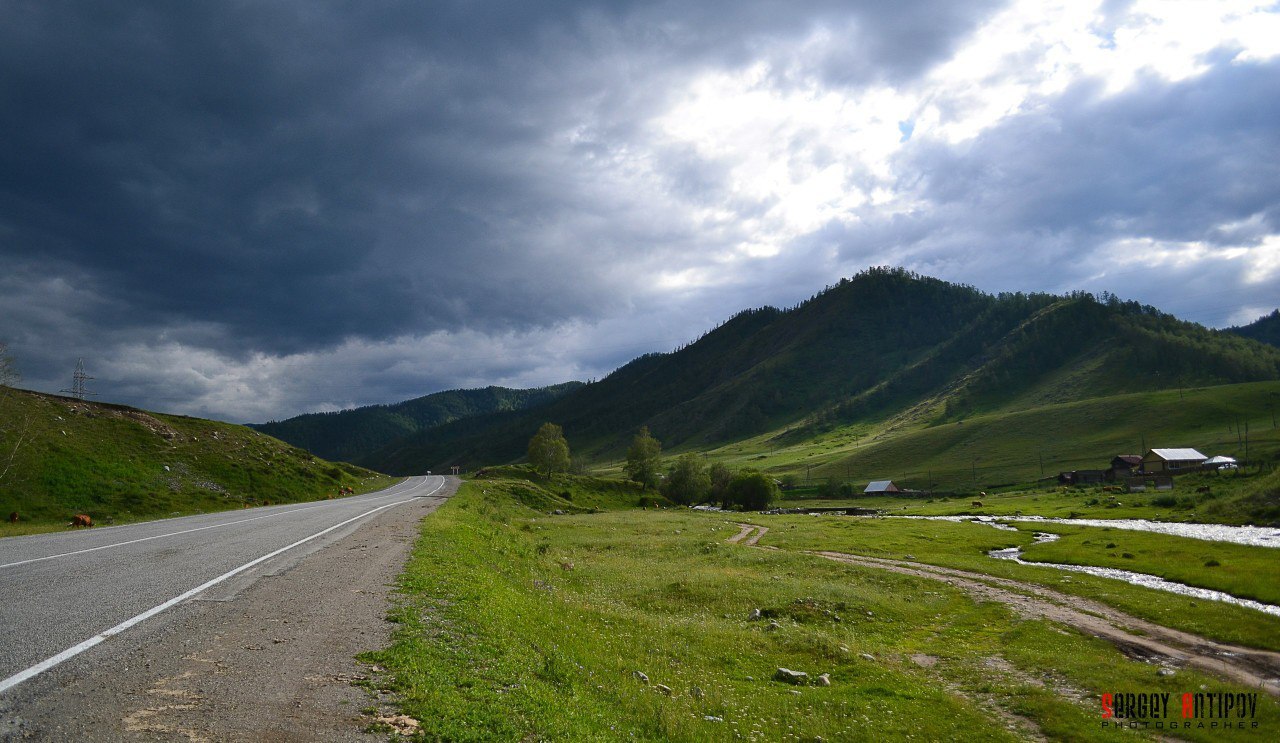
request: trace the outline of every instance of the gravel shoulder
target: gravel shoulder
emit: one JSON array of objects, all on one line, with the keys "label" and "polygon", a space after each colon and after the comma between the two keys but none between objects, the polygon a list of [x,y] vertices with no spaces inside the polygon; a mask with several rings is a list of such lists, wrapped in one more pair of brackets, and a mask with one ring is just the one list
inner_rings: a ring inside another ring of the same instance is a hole
[{"label": "gravel shoulder", "polygon": [[352,684],[368,674],[354,656],[389,645],[392,625],[385,619],[391,607],[390,595],[418,534],[418,523],[456,490],[457,481],[450,479],[434,497],[418,499],[370,517],[351,533],[282,568],[273,568],[270,562],[198,597],[96,648],[94,652],[29,681],[0,700],[0,740],[371,741],[386,737],[362,732],[373,720],[360,710],[377,704],[368,691]]}]

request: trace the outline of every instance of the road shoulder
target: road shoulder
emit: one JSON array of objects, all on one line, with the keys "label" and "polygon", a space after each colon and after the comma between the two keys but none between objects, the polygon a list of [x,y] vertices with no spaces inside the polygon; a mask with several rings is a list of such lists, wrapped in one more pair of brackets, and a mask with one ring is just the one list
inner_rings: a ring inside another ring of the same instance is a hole
[{"label": "road shoulder", "polygon": [[384,738],[362,732],[372,721],[360,711],[373,703],[368,692],[352,683],[368,674],[354,656],[389,645],[391,592],[417,536],[419,522],[456,489],[456,481],[449,481],[435,497],[418,499],[376,515],[355,530],[280,573],[263,575],[243,590],[210,593],[183,605],[163,627],[152,627],[131,639],[122,635],[110,662],[51,671],[40,685],[58,689],[58,694],[34,694],[9,714],[0,738],[225,741],[360,741]]}]

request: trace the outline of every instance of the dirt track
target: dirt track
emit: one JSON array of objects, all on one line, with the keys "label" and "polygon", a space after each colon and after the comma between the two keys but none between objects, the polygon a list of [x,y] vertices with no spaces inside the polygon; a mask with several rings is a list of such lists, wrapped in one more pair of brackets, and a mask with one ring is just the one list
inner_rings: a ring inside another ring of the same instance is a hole
[{"label": "dirt track", "polygon": [[[900,560],[893,560],[828,551],[812,552],[829,560],[943,581],[979,599],[1005,603],[1022,617],[1054,621],[1107,640],[1131,657],[1178,666],[1189,665],[1262,690],[1280,698],[1280,653],[1224,644],[1137,618],[1095,601],[1061,593],[1038,585],[972,572]],[[768,528],[747,524],[738,524],[742,531],[727,541],[755,545]],[[759,530],[748,539],[751,530]]]}]

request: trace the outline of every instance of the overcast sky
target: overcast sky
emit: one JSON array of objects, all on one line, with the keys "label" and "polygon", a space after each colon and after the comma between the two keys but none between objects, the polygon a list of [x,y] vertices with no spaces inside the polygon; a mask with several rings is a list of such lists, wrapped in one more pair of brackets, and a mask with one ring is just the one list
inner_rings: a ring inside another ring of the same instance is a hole
[{"label": "overcast sky", "polygon": [[30,389],[65,388],[81,355],[100,399],[242,422],[405,399],[444,389],[495,384],[521,387],[600,377],[640,353],[671,350],[744,308],[795,303],[871,265],[896,265],[989,291],[1111,291],[1215,328],[1248,322],[1280,305],[1280,5],[1266,2],[911,1],[433,2],[75,2],[11,0],[0,4],[0,342],[7,342]]}]

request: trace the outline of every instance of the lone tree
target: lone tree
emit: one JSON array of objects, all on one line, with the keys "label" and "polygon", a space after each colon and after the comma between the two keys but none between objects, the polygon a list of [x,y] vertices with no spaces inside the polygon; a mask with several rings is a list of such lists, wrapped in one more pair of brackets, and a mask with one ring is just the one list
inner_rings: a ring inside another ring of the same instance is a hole
[{"label": "lone tree", "polygon": [[779,488],[773,480],[757,470],[745,469],[738,472],[730,482],[728,490],[730,505],[738,506],[745,510],[765,510],[780,496]]},{"label": "lone tree", "polygon": [[711,488],[711,480],[704,467],[700,457],[693,453],[686,453],[678,458],[668,471],[668,475],[662,486],[662,494],[674,502],[685,505],[693,505],[705,501]]},{"label": "lone tree", "polygon": [[568,471],[570,464],[569,446],[559,425],[545,422],[529,443],[527,455],[529,461],[536,471],[546,476],[559,472]]},{"label": "lone tree", "polygon": [[21,377],[17,370],[6,343],[0,342],[0,386],[9,387],[21,380]]},{"label": "lone tree", "polygon": [[709,498],[713,501],[719,502],[727,506],[730,502],[729,495],[729,486],[733,478],[734,473],[724,464],[719,461],[710,466],[708,473],[710,484]]},{"label": "lone tree", "polygon": [[640,484],[646,489],[657,485],[660,465],[661,443],[655,438],[651,436],[647,426],[641,428],[635,437],[628,451],[624,471],[629,479]]},{"label": "lone tree", "polygon": [[[0,419],[0,482],[3,482],[14,468],[19,452],[28,438],[30,427],[30,417],[24,412],[5,419]],[[7,344],[0,342],[0,388],[9,388],[21,378],[14,364],[13,358],[8,351]],[[25,405],[17,403],[12,410],[25,410]],[[0,395],[8,395],[13,393],[6,389],[0,389]],[[15,399],[15,403],[21,402]]]}]

